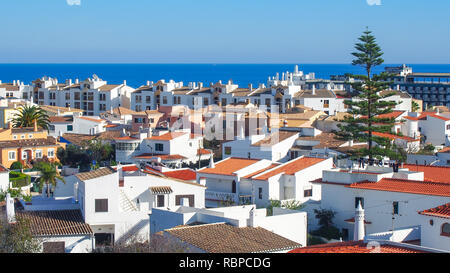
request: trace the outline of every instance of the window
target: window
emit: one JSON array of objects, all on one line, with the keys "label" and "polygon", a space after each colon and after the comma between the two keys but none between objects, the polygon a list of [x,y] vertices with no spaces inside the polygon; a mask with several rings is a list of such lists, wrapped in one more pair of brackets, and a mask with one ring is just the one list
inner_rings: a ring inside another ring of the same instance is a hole
[{"label": "window", "polygon": [[361,203],[362,208],[364,208],[364,198],[360,197],[356,197],[355,200],[355,208],[359,207],[358,206],[358,203],[362,202]]},{"label": "window", "polygon": [[399,213],[399,204],[396,200],[394,203],[393,201],[393,213],[394,215],[398,215]]},{"label": "window", "polygon": [[25,139],[25,135],[21,135],[21,139]]},{"label": "window", "polygon": [[102,101],[106,101],[106,94],[99,94],[99,100]]},{"label": "window", "polygon": [[53,158],[55,155],[55,151],[52,147],[51,149],[48,149],[47,154],[48,159],[49,158]]},{"label": "window", "polygon": [[449,123],[446,127],[447,130],[450,130],[450,125]]},{"label": "window", "polygon": [[33,134],[29,134],[29,139],[33,138]]},{"label": "window", "polygon": [[95,199],[95,212],[108,212],[108,199]]},{"label": "window", "polygon": [[231,155],[231,147],[225,147],[225,154],[227,155]]},{"label": "window", "polygon": [[234,179],[232,182],[232,193],[236,193],[236,182]]},{"label": "window", "polygon": [[160,143],[156,143],[155,146],[155,151],[163,151],[164,149],[164,145]]},{"label": "window", "polygon": [[167,104],[167,97],[165,96],[163,96],[163,104]]},{"label": "window", "polygon": [[66,93],[65,95],[65,99],[68,100],[70,100],[70,93]]},{"label": "window", "polygon": [[17,135],[13,135],[13,139],[17,139],[19,137]]},{"label": "window", "polygon": [[8,159],[11,160],[16,160],[16,152],[14,151],[9,151],[8,154]]},{"label": "window", "polygon": [[228,99],[224,98],[222,100],[222,106],[228,105],[227,104],[227,100]]},{"label": "window", "polygon": [[65,242],[63,241],[61,242],[43,242],[43,253],[65,253]]},{"label": "window", "polygon": [[43,156],[42,150],[36,150],[35,153],[35,158],[42,158]]},{"label": "window", "polygon": [[28,158],[28,154],[27,151],[23,151],[22,154],[22,159],[25,160]]},{"label": "window", "polygon": [[80,100],[80,92],[75,92],[74,99],[76,100]]},{"label": "window", "polygon": [[329,100],[324,100],[323,105],[324,108],[329,108]]},{"label": "window", "polygon": [[259,199],[262,199],[263,197],[263,188],[259,187],[258,189],[258,193]]},{"label": "window", "polygon": [[140,144],[138,143],[122,143],[118,142],[120,143],[116,143],[116,150],[125,151],[131,151],[140,150]]},{"label": "window", "polygon": [[157,195],[157,207],[164,207],[165,200],[165,196],[163,195]]},{"label": "window", "polygon": [[106,111],[106,104],[99,104],[99,110],[102,111]]},{"label": "window", "polygon": [[449,236],[450,238],[450,224],[448,223],[444,223],[442,226],[441,231],[441,235],[444,236]]},{"label": "window", "polygon": [[305,189],[304,192],[304,197],[312,197],[312,188],[310,189]]},{"label": "window", "polygon": [[146,103],[151,103],[151,97],[150,96],[146,96]]}]

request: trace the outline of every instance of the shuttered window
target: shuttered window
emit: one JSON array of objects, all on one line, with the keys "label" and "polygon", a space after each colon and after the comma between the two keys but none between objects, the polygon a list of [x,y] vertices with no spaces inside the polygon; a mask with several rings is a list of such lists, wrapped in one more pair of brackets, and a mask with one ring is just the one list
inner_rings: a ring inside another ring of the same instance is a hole
[{"label": "shuttered window", "polygon": [[95,212],[108,212],[108,199],[95,199]]},{"label": "shuttered window", "polygon": [[194,195],[176,195],[176,206],[179,206],[181,203],[181,199],[186,198],[190,199],[189,200],[189,205],[190,207],[194,207],[195,203],[193,202],[195,202]]}]

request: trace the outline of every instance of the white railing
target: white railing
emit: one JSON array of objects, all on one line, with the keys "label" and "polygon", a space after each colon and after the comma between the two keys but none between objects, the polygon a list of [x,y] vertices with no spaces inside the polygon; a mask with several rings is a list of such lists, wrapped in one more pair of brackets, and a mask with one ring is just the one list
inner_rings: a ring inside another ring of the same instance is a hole
[{"label": "white railing", "polygon": [[237,200],[237,194],[233,193],[222,192],[210,191],[207,190],[205,193],[205,198],[210,200],[225,201],[231,201],[236,202]]}]

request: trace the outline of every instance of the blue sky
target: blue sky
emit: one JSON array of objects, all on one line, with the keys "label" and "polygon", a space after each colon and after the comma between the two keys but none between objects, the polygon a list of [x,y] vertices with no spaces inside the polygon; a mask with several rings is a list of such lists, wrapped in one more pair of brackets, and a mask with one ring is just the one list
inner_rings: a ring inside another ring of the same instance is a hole
[{"label": "blue sky", "polygon": [[[283,0],[132,0],[1,0],[0,7],[2,11],[0,45],[0,63],[84,63],[88,62],[115,63],[331,63],[349,63],[352,58],[350,54],[357,38],[367,25],[373,31],[385,54],[386,63],[450,63],[450,37],[449,33],[450,19],[450,0]],[[381,2],[381,5],[369,5],[368,1]]]}]

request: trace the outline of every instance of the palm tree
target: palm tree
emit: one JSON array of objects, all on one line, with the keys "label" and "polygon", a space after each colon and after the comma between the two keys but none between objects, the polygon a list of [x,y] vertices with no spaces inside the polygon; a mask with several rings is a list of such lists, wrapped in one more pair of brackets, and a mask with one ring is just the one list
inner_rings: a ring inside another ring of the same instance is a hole
[{"label": "palm tree", "polygon": [[61,177],[56,168],[56,165],[46,162],[41,162],[35,167],[41,172],[41,176],[38,179],[41,185],[46,183],[47,187],[47,197],[50,197],[50,184],[53,188],[57,188],[56,187],[58,180],[64,183],[65,185],[65,178]]},{"label": "palm tree", "polygon": [[18,109],[19,113],[16,113],[12,119],[13,127],[17,128],[28,127],[33,127],[36,120],[38,126],[44,129],[48,129],[49,125],[49,117],[46,111],[39,107],[34,105],[35,106],[24,105],[26,106],[22,106]]}]

